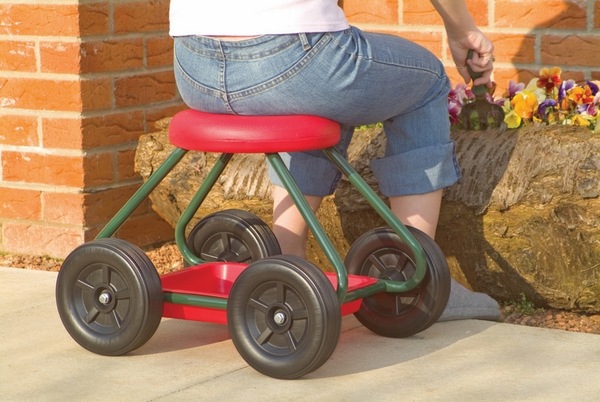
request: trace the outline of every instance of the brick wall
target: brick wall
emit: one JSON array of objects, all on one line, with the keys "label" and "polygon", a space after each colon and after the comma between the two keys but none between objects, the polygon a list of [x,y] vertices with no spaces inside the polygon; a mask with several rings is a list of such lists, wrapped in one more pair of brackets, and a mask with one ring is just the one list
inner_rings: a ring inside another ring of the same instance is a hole
[{"label": "brick wall", "polygon": [[[90,240],[138,186],[140,181],[133,168],[136,141],[140,134],[151,131],[156,120],[174,113],[181,105],[174,86],[171,43],[168,34],[168,0],[123,1],[105,0],[85,1],[26,0],[0,3],[0,150],[1,170],[0,191],[1,251],[63,257],[82,241]],[[171,237],[172,230],[152,213],[148,205],[144,205],[122,230],[121,235],[146,244]]]},{"label": "brick wall", "polygon": [[[0,2],[0,251],[63,257],[81,242],[90,240],[139,185],[140,179],[132,170],[137,137],[152,130],[155,121],[182,108],[173,80],[171,40],[168,36],[168,0],[21,0]],[[527,81],[543,66],[561,65],[567,77],[577,79],[600,79],[596,66],[597,54],[600,47],[600,0],[467,0],[479,25],[496,42],[496,78],[500,88],[505,88],[508,80]],[[449,55],[441,22],[427,0],[344,0],[344,8],[352,23],[365,29],[401,35],[425,45],[444,61],[454,82],[459,82]],[[143,205],[119,235],[143,245],[171,238],[173,230],[152,213],[148,205]]]},{"label": "brick wall", "polygon": [[[586,79],[600,79],[600,60],[597,55],[600,50],[600,0],[466,0],[479,26],[493,40],[496,47],[496,66],[495,77],[499,90],[506,88],[509,81],[527,82],[538,73],[541,67],[558,65],[563,69],[565,78],[571,78],[578,81]],[[343,0],[344,8],[351,22],[365,29],[401,35],[420,43],[438,55],[443,60],[454,84],[460,81],[446,45],[446,38],[442,23],[428,0]]]}]

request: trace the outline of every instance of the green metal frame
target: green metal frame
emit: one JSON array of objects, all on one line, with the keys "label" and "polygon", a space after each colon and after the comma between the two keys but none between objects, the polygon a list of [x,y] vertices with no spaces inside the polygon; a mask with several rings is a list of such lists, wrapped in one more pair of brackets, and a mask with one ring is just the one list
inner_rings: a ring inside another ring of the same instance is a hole
[{"label": "green metal frame", "polygon": [[[387,206],[351,166],[334,146],[323,150],[327,156],[348,179],[351,183],[400,238],[412,249],[415,265],[415,274],[407,281],[378,280],[375,284],[348,292],[348,277],[343,261],[304,197],[278,153],[266,153],[267,159],[287,190],[305,221],[333,267],[337,276],[337,296],[341,303],[363,298],[381,292],[400,293],[409,291],[417,287],[426,276],[427,264],[425,254],[421,246],[407,229],[393,214]],[[206,262],[194,255],[188,246],[185,237],[185,230],[230,161],[234,154],[221,154],[176,224],[175,233],[175,241],[186,262],[195,265]],[[187,151],[177,147],[100,232],[96,238],[105,238],[113,236],[119,228],[134,211],[181,160]],[[213,308],[226,309],[226,299],[214,297],[165,292],[164,298],[167,302]]]}]

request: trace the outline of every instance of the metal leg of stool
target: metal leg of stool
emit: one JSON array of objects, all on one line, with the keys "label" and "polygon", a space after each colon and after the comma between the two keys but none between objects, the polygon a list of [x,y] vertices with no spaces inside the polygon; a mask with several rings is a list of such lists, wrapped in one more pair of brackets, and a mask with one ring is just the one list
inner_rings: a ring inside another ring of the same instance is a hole
[{"label": "metal leg of stool", "polygon": [[284,163],[280,155],[271,153],[266,155],[269,162],[282,182],[314,236],[337,273],[338,283],[337,293],[340,303],[345,302],[348,286],[348,279],[344,264],[338,252],[326,234],[325,231],[313,212],[310,206],[301,192]]},{"label": "metal leg of stool", "polygon": [[409,245],[414,254],[416,268],[416,272],[408,281],[404,282],[391,281],[385,284],[387,292],[405,292],[413,289],[417,287],[425,277],[427,270],[427,261],[422,247],[403,224],[397,218],[388,207],[369,186],[365,181],[351,166],[335,147],[322,150],[327,156],[347,178],[350,182],[361,194],[400,238],[404,242]]},{"label": "metal leg of stool", "polygon": [[126,220],[168,174],[180,161],[187,152],[187,150],[176,148],[169,156],[159,167],[135,193],[107,224],[96,237],[98,239],[111,237],[120,227]]}]

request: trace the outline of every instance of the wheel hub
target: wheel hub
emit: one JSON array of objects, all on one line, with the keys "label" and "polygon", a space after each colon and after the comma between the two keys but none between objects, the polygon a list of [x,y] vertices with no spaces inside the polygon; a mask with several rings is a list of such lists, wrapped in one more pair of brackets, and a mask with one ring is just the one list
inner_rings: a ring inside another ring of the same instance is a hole
[{"label": "wheel hub", "polygon": [[101,304],[106,305],[107,305],[112,301],[112,297],[110,293],[106,291],[104,291],[99,295],[98,300]]},{"label": "wheel hub", "polygon": [[111,311],[115,308],[116,304],[116,297],[114,291],[110,287],[104,286],[98,286],[95,291],[94,303],[99,311],[106,313]]},{"label": "wheel hub", "polygon": [[284,325],[287,319],[287,318],[286,314],[282,311],[277,311],[279,312],[276,312],[273,318],[274,322],[278,325]]},{"label": "wheel hub", "polygon": [[268,324],[270,328],[274,333],[278,334],[282,334],[289,330],[293,322],[291,318],[292,316],[291,311],[284,305],[277,304],[271,307],[268,317]]}]

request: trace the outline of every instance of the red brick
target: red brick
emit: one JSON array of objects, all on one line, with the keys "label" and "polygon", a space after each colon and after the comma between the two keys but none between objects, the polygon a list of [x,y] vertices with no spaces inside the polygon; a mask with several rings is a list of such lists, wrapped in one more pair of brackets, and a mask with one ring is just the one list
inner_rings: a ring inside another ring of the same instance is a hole
[{"label": "red brick", "polygon": [[[489,25],[489,21],[488,17],[489,13],[489,4],[488,0],[467,0],[466,2],[469,10],[471,13],[477,26],[481,27],[485,27]],[[410,1],[416,1],[412,0]]]},{"label": "red brick", "polygon": [[86,117],[83,120],[82,132],[83,138],[83,148],[88,149],[115,145],[135,141],[144,133],[144,112],[141,110],[135,110],[113,113],[105,113],[100,116]]},{"label": "red brick", "polygon": [[41,216],[41,206],[40,191],[23,189],[16,189],[4,187],[0,189],[0,218],[13,219],[38,220]]},{"label": "red brick", "polygon": [[115,80],[115,102],[117,107],[137,106],[157,102],[162,102],[176,99],[177,94],[173,72],[158,72],[153,73],[122,78]]},{"label": "red brick", "polygon": [[51,4],[0,4],[0,34],[13,35],[67,36],[77,36],[79,32],[79,21],[78,6],[74,4],[69,5]]},{"label": "red brick", "polygon": [[18,41],[10,40],[8,41],[0,41],[0,62],[0,70],[27,72],[35,72],[37,68],[35,50],[35,43],[30,41]]},{"label": "red brick", "polygon": [[574,65],[594,67],[598,67],[598,59],[597,54],[600,47],[600,36],[586,35],[579,36],[571,35],[566,36],[560,35],[546,35],[542,38],[541,49],[541,62],[545,65]]},{"label": "red brick", "polygon": [[[429,1],[413,0],[405,0],[403,3],[403,23],[413,25],[442,25],[443,21],[433,6]],[[477,25],[481,27],[489,25],[488,16],[488,0],[467,0],[467,5]]]},{"label": "red brick", "polygon": [[84,196],[80,193],[75,194],[65,193],[49,193],[42,193],[43,205],[43,220],[50,223],[70,225],[80,225],[84,224],[84,213],[83,202]]},{"label": "red brick", "polygon": [[142,39],[128,39],[112,41],[98,41],[81,43],[81,69],[82,73],[112,72],[139,68],[143,66],[144,50]]},{"label": "red brick", "polygon": [[81,84],[75,80],[61,80],[38,78],[0,78],[0,107],[5,108],[10,108],[71,111],[77,111],[81,110],[81,98],[80,94]]},{"label": "red brick", "polygon": [[495,15],[495,23],[497,27],[523,28],[570,29],[578,29],[585,30],[587,26],[587,5],[582,1],[547,0],[542,2],[538,0],[496,0]]},{"label": "red brick", "polygon": [[180,102],[174,105],[168,106],[163,106],[151,108],[149,106],[146,114],[147,128],[148,132],[157,131],[156,123],[165,118],[173,117],[177,112],[184,110],[188,108],[181,100]]},{"label": "red brick", "polygon": [[429,1],[409,1],[411,0],[403,2],[403,21],[405,24],[418,25],[441,25],[444,23],[433,6]]},{"label": "red brick", "polygon": [[79,4],[79,24],[80,34],[82,37],[105,34],[109,33],[109,5],[107,1],[101,2],[87,4]]},{"label": "red brick", "polygon": [[136,152],[136,148],[128,150],[124,150],[117,153],[117,181],[125,181],[134,179],[140,177],[134,170],[134,161]]},{"label": "red brick", "polygon": [[395,25],[399,23],[398,7],[398,0],[373,0],[369,1],[359,0],[344,0],[344,10],[347,17],[351,23],[370,23]]},{"label": "red brick", "polygon": [[103,78],[96,79],[85,79],[81,81],[81,111],[89,111],[111,109],[113,100],[113,88],[111,79]]},{"label": "red brick", "polygon": [[112,113],[104,113],[99,116],[95,116],[79,118],[42,118],[43,143],[45,148],[74,149],[90,150],[94,148],[112,146],[136,141],[145,131],[144,111],[140,110]]},{"label": "red brick", "polygon": [[111,80],[106,78],[77,80],[67,79],[63,80],[46,78],[32,78],[0,77],[0,108],[14,108],[36,110],[71,111],[84,111],[112,108],[112,89]]},{"label": "red brick", "polygon": [[[443,25],[443,21],[433,6],[429,1],[415,0],[405,0],[403,4],[403,20],[404,24],[419,25]],[[481,27],[489,25],[488,16],[488,0],[467,0],[467,5],[477,25]]]},{"label": "red brick", "polygon": [[442,49],[443,37],[441,32],[437,32],[409,31],[404,31],[394,33],[404,38],[414,42],[426,48],[439,57],[443,56],[442,55]]},{"label": "red brick", "polygon": [[83,169],[84,171],[84,179],[85,187],[102,186],[113,183],[116,177],[113,153],[104,153],[100,154],[85,156]]},{"label": "red brick", "polygon": [[146,40],[147,58],[147,66],[149,67],[172,66],[173,62],[173,41],[171,37],[167,36],[149,38]]},{"label": "red brick", "polygon": [[0,121],[0,144],[22,146],[39,146],[38,133],[37,134],[38,125],[38,121],[37,117],[30,116],[8,115],[9,114],[1,116]]},{"label": "red brick", "polygon": [[41,223],[21,223],[5,222],[2,227],[2,233],[3,249],[7,252],[34,255],[45,255],[57,258],[64,258],[75,248],[84,242],[84,231],[80,228],[71,228],[62,226],[54,226]]},{"label": "red brick", "polygon": [[41,71],[53,73],[78,74],[81,70],[81,63],[80,44],[75,42],[42,42],[40,45],[40,57]]},{"label": "red brick", "polygon": [[535,63],[535,35],[504,34],[490,34],[488,35],[490,39],[494,44],[495,48],[495,57],[497,62],[520,64],[530,64]]},{"label": "red brick", "polygon": [[[139,187],[139,185],[134,185],[104,190],[85,194],[84,208],[85,218],[85,224],[90,227],[96,226],[101,228],[109,222],[113,217],[123,206]],[[149,201],[144,201],[140,207],[133,214],[147,214]]]},{"label": "red brick", "polygon": [[135,33],[155,31],[168,31],[168,22],[169,4],[169,0],[146,0],[144,1],[121,3],[115,3],[114,8],[114,24],[116,33]]},{"label": "red brick", "polygon": [[81,118],[42,118],[42,136],[43,146],[47,148],[77,149],[75,150],[83,149],[82,144],[82,140]]},{"label": "red brick", "polygon": [[81,158],[75,157],[8,151],[3,151],[2,158],[3,179],[7,182],[30,183],[34,183],[58,186],[81,187],[83,183],[83,167]]}]

